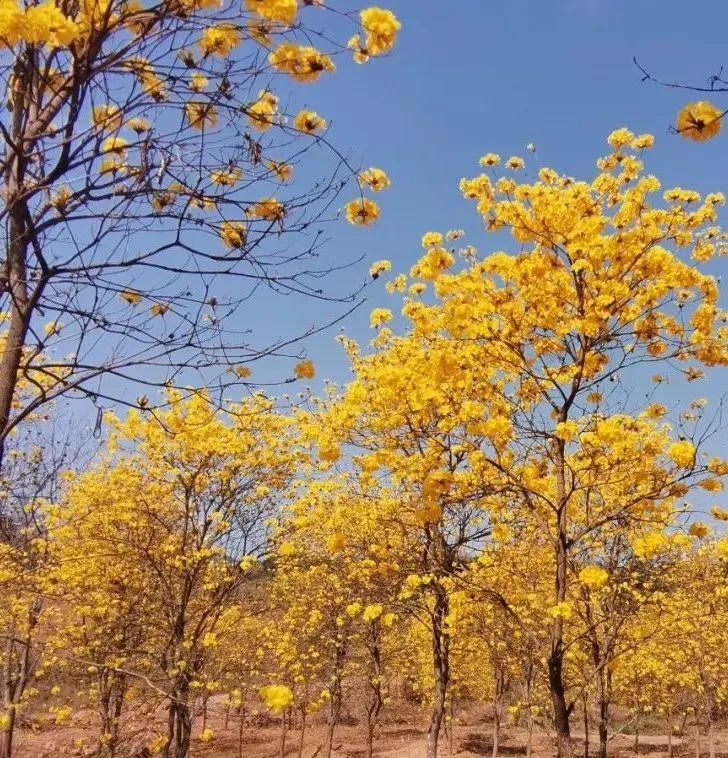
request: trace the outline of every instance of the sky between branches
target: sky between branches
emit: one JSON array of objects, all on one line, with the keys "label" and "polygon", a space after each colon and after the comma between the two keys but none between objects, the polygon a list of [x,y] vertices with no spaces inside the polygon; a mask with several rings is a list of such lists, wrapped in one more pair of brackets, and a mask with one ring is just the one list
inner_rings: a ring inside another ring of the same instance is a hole
[{"label": "sky between branches", "polygon": [[[511,0],[507,2],[420,0],[390,0],[389,5],[403,23],[399,41],[390,59],[362,67],[342,65],[335,76],[321,79],[315,88],[291,88],[291,103],[309,106],[331,120],[337,144],[352,147],[350,156],[355,164],[382,166],[392,179],[392,188],[381,196],[382,218],[369,229],[352,228],[344,222],[328,228],[327,261],[365,256],[358,266],[333,274],[324,285],[340,294],[358,288],[373,260],[391,259],[393,273],[407,270],[421,253],[420,238],[425,231],[460,228],[468,232],[465,241],[486,253],[500,245],[512,251],[516,245],[483,233],[471,204],[463,200],[457,187],[460,177],[478,174],[477,158],[487,151],[525,156],[529,176],[544,164],[583,179],[594,175],[594,160],[606,151],[605,138],[612,129],[622,126],[656,135],[656,145],[646,156],[646,165],[667,187],[677,185],[702,191],[727,191],[725,134],[700,145],[667,133],[677,111],[692,94],[643,83],[631,59],[634,55],[656,76],[702,85],[726,60],[724,30],[728,21],[728,6],[713,0],[692,11],[676,0],[664,0],[658,5],[651,0]],[[344,307],[307,300],[285,301],[266,292],[248,308],[249,325],[261,342],[290,332],[292,320],[299,328],[327,321]],[[339,326],[310,338],[303,347],[318,369],[312,388],[317,391],[325,378],[344,383],[349,375],[345,353],[334,340]],[[372,336],[368,314],[374,306],[397,308],[397,298],[386,294],[381,279],[366,289],[367,302],[341,324],[346,333],[364,343]],[[719,370],[709,379],[688,386],[683,380],[663,389],[660,400],[669,403],[701,396],[716,399],[724,390]],[[278,359],[254,364],[251,380],[274,383],[290,375],[290,361]],[[701,268],[715,274],[727,271],[726,258],[717,258]],[[728,96],[715,96],[716,103],[728,108]],[[298,391],[299,383],[270,392]],[[535,156],[525,151],[528,143],[536,144]],[[131,400],[137,388],[131,386],[124,392]],[[636,392],[650,391],[652,387],[634,386]],[[728,212],[722,211],[722,224],[728,224]]]}]

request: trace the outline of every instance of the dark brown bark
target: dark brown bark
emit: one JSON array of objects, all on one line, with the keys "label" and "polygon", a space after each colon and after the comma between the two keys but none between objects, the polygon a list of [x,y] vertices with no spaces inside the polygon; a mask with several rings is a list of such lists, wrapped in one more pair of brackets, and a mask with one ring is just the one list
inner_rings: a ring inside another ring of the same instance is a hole
[{"label": "dark brown bark", "polygon": [[238,710],[238,758],[243,758],[243,740],[245,721],[245,710],[243,705],[241,704]]},{"label": "dark brown bark", "polygon": [[188,701],[189,695],[189,676],[183,674],[178,676],[173,689],[168,710],[168,742],[164,758],[188,758],[192,728],[192,715],[190,705]]},{"label": "dark brown bark", "polygon": [[288,722],[285,711],[281,715],[281,730],[279,744],[279,758],[285,758],[286,743],[286,739],[288,728]]},{"label": "dark brown bark", "polygon": [[598,696],[599,718],[598,728],[599,738],[599,758],[607,758],[608,745],[609,712],[611,700],[611,676],[607,671],[606,675],[603,668],[599,671],[598,682]]},{"label": "dark brown bark", "polygon": [[438,583],[435,587],[435,601],[432,613],[431,639],[433,658],[433,669],[435,686],[433,708],[427,738],[427,758],[436,758],[441,727],[444,718],[449,677],[449,657],[450,639],[446,626],[449,604],[445,590]]},{"label": "dark brown bark", "polygon": [[[552,704],[557,743],[557,758],[571,758],[570,731],[570,720],[571,706],[567,705],[563,673],[564,645],[563,637],[564,625],[563,615],[559,614],[554,618],[551,629],[550,652],[548,659],[548,681]],[[558,509],[557,514],[557,531],[555,543],[556,558],[555,597],[557,605],[565,602],[567,593],[568,547],[567,526],[567,500],[565,475],[565,452],[563,440],[556,440],[554,444]]]},{"label": "dark brown bark", "polygon": [[340,719],[343,702],[343,692],[342,685],[343,667],[347,652],[345,640],[337,644],[334,657],[334,665],[330,684],[328,689],[329,693],[329,711],[327,723],[327,730],[326,739],[324,747],[324,758],[330,758],[333,750],[333,743],[336,727]]}]

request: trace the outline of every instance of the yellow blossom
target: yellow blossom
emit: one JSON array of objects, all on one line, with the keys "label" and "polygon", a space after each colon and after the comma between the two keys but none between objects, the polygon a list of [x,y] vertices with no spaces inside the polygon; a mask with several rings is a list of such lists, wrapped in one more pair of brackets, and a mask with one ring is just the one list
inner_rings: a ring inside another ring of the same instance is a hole
[{"label": "yellow blossom", "polygon": [[220,25],[207,27],[203,32],[198,42],[198,44],[204,55],[208,55],[212,54],[222,57],[228,56],[234,47],[238,45],[240,41],[240,35],[238,30],[233,24],[222,24]]},{"label": "yellow blossom", "polygon": [[359,198],[348,202],[344,209],[346,219],[351,223],[355,225],[368,225],[374,222],[378,218],[380,213],[379,208],[375,202],[367,198]]},{"label": "yellow blossom", "polygon": [[387,175],[382,169],[376,168],[369,168],[359,174],[359,177],[361,181],[374,191],[381,191],[387,189],[390,185],[390,181]]},{"label": "yellow blossom", "polygon": [[401,26],[395,15],[389,10],[378,7],[371,7],[360,11],[360,20],[366,36],[364,47],[370,56],[380,55],[390,51],[396,42],[397,34]]},{"label": "yellow blossom", "polygon": [[191,127],[198,130],[202,130],[207,127],[214,127],[217,123],[218,116],[217,110],[213,104],[209,102],[199,101],[191,101],[185,104],[185,110],[187,118]]},{"label": "yellow blossom", "polygon": [[311,134],[326,128],[326,120],[313,111],[303,109],[298,112],[293,121],[293,126],[299,131]]},{"label": "yellow blossom", "polygon": [[721,130],[723,114],[721,110],[708,101],[699,101],[686,104],[678,113],[676,127],[679,133],[686,138],[698,141],[703,141],[714,137]]},{"label": "yellow blossom", "polygon": [[298,379],[312,379],[315,375],[315,368],[313,362],[307,359],[299,362],[294,367],[294,376]]}]

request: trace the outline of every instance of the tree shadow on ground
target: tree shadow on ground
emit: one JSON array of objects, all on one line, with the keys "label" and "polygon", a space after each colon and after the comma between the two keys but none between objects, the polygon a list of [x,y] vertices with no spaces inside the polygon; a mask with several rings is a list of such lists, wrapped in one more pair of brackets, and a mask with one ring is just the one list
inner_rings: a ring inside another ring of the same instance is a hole
[{"label": "tree shadow on ground", "polygon": [[[459,746],[461,751],[468,751],[477,755],[492,755],[493,749],[493,743],[491,735],[484,735],[476,733],[471,733],[461,740]],[[525,755],[527,751],[525,746],[521,745],[509,745],[505,739],[501,739],[499,746],[499,756],[520,755]]]}]

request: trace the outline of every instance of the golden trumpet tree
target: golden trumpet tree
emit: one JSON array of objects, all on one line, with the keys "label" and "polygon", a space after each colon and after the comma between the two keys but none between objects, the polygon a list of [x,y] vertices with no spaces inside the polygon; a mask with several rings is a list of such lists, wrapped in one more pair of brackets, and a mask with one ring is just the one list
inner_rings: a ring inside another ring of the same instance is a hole
[{"label": "golden trumpet tree", "polygon": [[[689,423],[673,430],[658,420],[666,411],[660,404],[643,407],[623,393],[621,381],[650,369],[657,384],[673,363],[688,382],[702,377],[703,367],[728,365],[726,314],[719,307],[717,281],[697,268],[721,250],[723,234],[715,224],[724,197],[675,187],[662,191],[658,178],[645,173],[641,153],[653,144],[653,137],[619,129],[609,135],[610,152],[597,161],[598,173],[591,180],[578,180],[544,167],[533,177],[517,180],[526,163],[516,155],[507,160],[499,176],[500,157],[492,153],[482,156],[483,173],[460,183],[464,195],[474,201],[487,231],[511,234],[517,250],[480,256],[473,247],[462,248],[464,262],[460,267],[448,241],[460,235],[430,232],[422,239],[426,252],[408,273],[390,281],[390,289],[407,292],[401,314],[407,319],[406,337],[394,337],[385,325],[393,317],[389,311],[372,313],[372,322],[382,330],[373,356],[354,359],[354,372],[378,372],[376,392],[363,393],[361,379],[355,379],[348,394],[365,397],[368,418],[384,398],[391,398],[386,423],[377,428],[380,449],[387,450],[387,430],[392,418],[413,440],[419,427],[407,417],[412,401],[429,423],[423,444],[403,448],[401,471],[415,471],[419,482],[433,481],[431,471],[415,470],[416,462],[434,460],[421,452],[437,450],[451,467],[437,493],[446,492],[457,475],[451,462],[476,461],[470,492],[489,488],[518,505],[538,520],[550,539],[554,558],[548,673],[560,756],[569,754],[569,717],[574,706],[564,674],[565,636],[570,616],[570,564],[582,546],[611,524],[647,519],[659,523],[695,477],[726,473],[724,462],[705,460],[698,449],[704,430]],[[430,386],[433,400],[421,401],[418,386]],[[379,366],[399,349],[400,353],[387,369]],[[458,425],[466,407],[467,424]]]},{"label": "golden trumpet tree", "polygon": [[629,625],[628,634],[639,641],[615,661],[613,676],[616,696],[632,709],[635,717],[645,714],[664,718],[669,736],[676,731],[682,733],[688,720],[693,728],[696,753],[700,748],[701,726],[707,733],[710,755],[716,754],[714,724],[725,712],[727,704],[725,649],[726,639],[725,628],[728,569],[725,538],[715,540],[700,529],[700,536],[674,535],[673,560],[664,573],[665,592],[660,604],[650,603]]},{"label": "golden trumpet tree", "polygon": [[401,568],[408,567],[398,599],[407,603],[408,613],[424,622],[430,637],[434,680],[432,716],[428,734],[428,756],[435,756],[444,715],[450,676],[451,637],[447,623],[451,594],[457,589],[457,578],[490,530],[489,513],[505,506],[498,485],[493,485],[486,451],[495,457],[512,432],[508,403],[499,392],[495,371],[484,371],[471,360],[464,344],[462,355],[443,340],[421,339],[417,333],[399,337],[384,327],[375,340],[372,354],[362,354],[355,343],[345,342],[356,378],[340,393],[324,401],[308,423],[302,423],[304,439],[311,437],[318,446],[318,456],[325,465],[337,462],[343,445],[350,449],[361,485],[375,494],[378,487],[382,489],[382,500],[392,504],[388,519],[401,551]]},{"label": "golden trumpet tree", "polygon": [[[65,632],[71,654],[87,656],[97,670],[139,677],[165,698],[169,715],[163,753],[170,758],[185,758],[189,750],[194,692],[205,683],[206,669],[215,652],[218,633],[239,616],[238,591],[247,578],[252,560],[266,551],[267,526],[299,463],[291,438],[291,420],[277,413],[270,401],[258,395],[228,408],[224,416],[206,395],[196,393],[186,400],[171,392],[169,411],[144,417],[133,411],[124,420],[110,419],[113,431],[107,454],[92,469],[71,478],[66,498],[49,509],[51,544],[57,567],[55,583],[67,604],[69,628]],[[123,626],[109,636],[121,618],[137,626],[130,637],[123,636]],[[127,670],[125,663],[140,667]]]},{"label": "golden trumpet tree", "polygon": [[[45,584],[51,560],[46,539],[45,506],[59,495],[63,470],[82,458],[82,446],[71,432],[62,433],[59,424],[40,413],[10,437],[6,460],[0,478],[0,709],[0,757],[9,758],[13,750],[14,730],[18,713],[26,706],[30,697],[36,672],[43,664],[45,631],[51,610],[45,590]],[[20,384],[22,389],[31,382],[27,380]]]},{"label": "golden trumpet tree", "polygon": [[276,603],[276,621],[272,626],[272,645],[280,670],[278,678],[288,681],[293,691],[304,725],[306,712],[328,703],[328,725],[324,756],[331,754],[335,730],[345,702],[347,681],[364,683],[367,726],[367,753],[372,754],[377,721],[384,703],[383,670],[385,659],[383,636],[395,619],[392,608],[400,578],[399,547],[387,521],[389,503],[377,502],[358,490],[351,476],[343,475],[308,482],[280,526],[277,564],[272,589]]}]

